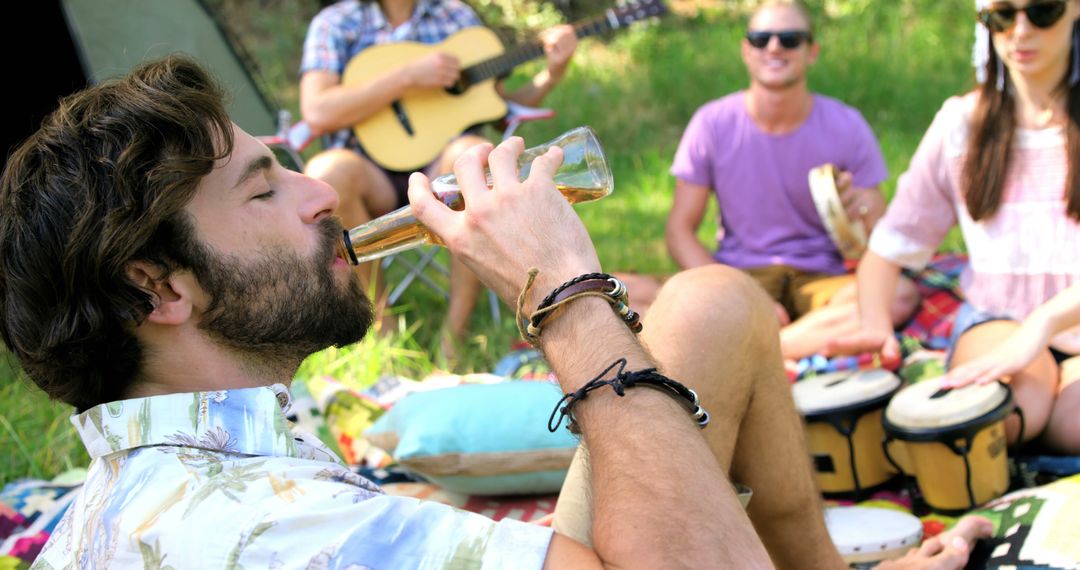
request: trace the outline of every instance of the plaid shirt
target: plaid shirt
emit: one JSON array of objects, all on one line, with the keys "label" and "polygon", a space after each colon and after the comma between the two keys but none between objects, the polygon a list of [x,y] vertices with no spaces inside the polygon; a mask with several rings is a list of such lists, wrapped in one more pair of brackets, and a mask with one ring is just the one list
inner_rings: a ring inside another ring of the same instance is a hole
[{"label": "plaid shirt", "polygon": [[[408,41],[430,44],[438,43],[464,28],[483,25],[481,20],[471,8],[459,0],[419,0],[410,20],[393,29],[376,1],[343,0],[324,9],[312,20],[304,44],[300,74],[317,69],[341,75],[350,59],[372,45]],[[331,147],[345,147],[359,149],[350,129],[344,129],[331,135]]]}]

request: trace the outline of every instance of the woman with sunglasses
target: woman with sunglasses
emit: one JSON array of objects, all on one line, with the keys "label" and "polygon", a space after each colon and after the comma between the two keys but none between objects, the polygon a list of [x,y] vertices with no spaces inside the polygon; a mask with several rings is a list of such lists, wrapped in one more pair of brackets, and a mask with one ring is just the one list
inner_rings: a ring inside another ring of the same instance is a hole
[{"label": "woman with sunglasses", "polygon": [[1080,453],[1080,370],[1080,359],[1069,360],[1080,352],[1080,330],[1067,328],[1080,320],[1080,202],[1080,0],[978,0],[978,24],[974,54],[979,87],[967,94],[949,99],[938,113],[913,158],[909,170],[899,180],[896,196],[871,237],[869,249],[858,270],[861,331],[829,343],[834,353],[878,349],[885,358],[898,358],[898,347],[888,320],[887,305],[902,267],[918,269],[925,265],[953,225],[960,224],[971,261],[961,281],[966,300],[955,320],[946,386],[993,380],[996,373],[1010,383],[1025,418],[1023,433],[1015,416],[1006,424],[1009,440],[1042,438],[1042,444],[1061,452]]}]

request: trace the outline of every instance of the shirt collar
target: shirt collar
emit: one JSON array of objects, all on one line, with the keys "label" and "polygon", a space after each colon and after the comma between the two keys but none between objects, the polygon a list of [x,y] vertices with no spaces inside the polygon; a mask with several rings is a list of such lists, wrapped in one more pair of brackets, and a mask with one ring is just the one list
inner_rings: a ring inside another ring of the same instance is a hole
[{"label": "shirt collar", "polygon": [[160,395],[105,403],[73,416],[71,420],[92,458],[145,446],[167,446],[188,447],[250,455],[300,457],[306,455],[298,452],[297,443],[285,415],[291,404],[291,397],[286,387],[280,384],[253,388]]},{"label": "shirt collar", "polygon": [[[386,18],[381,6],[378,2],[373,1],[363,3],[363,6],[366,11],[366,16],[372,27],[377,30],[385,29],[389,29],[389,23]],[[441,4],[442,0],[418,0],[413,13],[409,20],[401,26],[407,26],[417,21],[434,13],[435,9]]]}]

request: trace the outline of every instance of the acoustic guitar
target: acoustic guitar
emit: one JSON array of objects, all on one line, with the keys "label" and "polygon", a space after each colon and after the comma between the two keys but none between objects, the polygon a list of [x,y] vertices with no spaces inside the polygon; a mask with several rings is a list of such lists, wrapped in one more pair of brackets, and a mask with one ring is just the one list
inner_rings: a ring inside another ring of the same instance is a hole
[{"label": "acoustic guitar", "polygon": [[[420,169],[434,160],[447,144],[471,126],[505,117],[508,108],[495,89],[495,81],[519,65],[543,55],[543,44],[537,40],[506,51],[495,33],[485,27],[472,27],[460,31],[438,44],[403,42],[375,45],[364,50],[348,62],[342,77],[343,85],[363,84],[432,52],[442,52],[458,57],[462,66],[461,77],[457,85],[447,89],[425,89],[408,91],[391,105],[354,126],[355,135],[369,157],[383,168],[398,171],[410,171]],[[633,22],[661,15],[667,11],[661,0],[636,0],[623,6],[607,10],[602,16],[573,25],[577,36],[581,38],[604,33],[624,27]]]}]

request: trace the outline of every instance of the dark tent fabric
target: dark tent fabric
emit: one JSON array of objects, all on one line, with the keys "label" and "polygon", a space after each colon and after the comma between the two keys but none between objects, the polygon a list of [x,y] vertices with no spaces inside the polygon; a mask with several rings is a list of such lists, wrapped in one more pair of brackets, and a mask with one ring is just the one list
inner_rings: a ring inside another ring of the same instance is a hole
[{"label": "dark tent fabric", "polygon": [[[94,82],[121,75],[139,63],[171,53],[184,53],[197,59],[215,74],[230,93],[229,113],[239,126],[254,135],[270,135],[276,131],[276,106],[271,104],[254,78],[243,56],[210,9],[199,0],[34,0],[12,4],[9,13],[9,32],[3,36],[7,67],[5,102],[8,114],[2,142],[5,159],[12,149],[34,131],[60,98]],[[14,33],[11,28],[21,28],[21,33]]]}]

